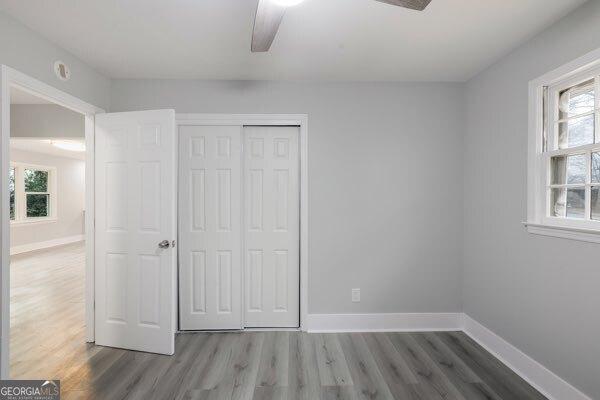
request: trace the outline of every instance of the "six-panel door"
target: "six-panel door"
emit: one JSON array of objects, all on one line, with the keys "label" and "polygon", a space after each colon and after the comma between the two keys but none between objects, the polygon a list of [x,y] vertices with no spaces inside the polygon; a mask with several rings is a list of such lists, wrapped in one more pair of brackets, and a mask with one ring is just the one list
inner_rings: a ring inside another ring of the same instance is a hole
[{"label": "six-panel door", "polygon": [[238,329],[242,328],[241,283],[241,252],[240,248],[241,234],[241,126],[179,126],[179,181],[179,213],[180,329],[185,330],[214,329]]},{"label": "six-panel door", "polygon": [[176,237],[176,182],[173,178],[175,171],[175,116],[173,110],[96,114],[95,147],[95,270],[95,340],[96,344],[173,355],[176,324],[176,249],[160,248],[159,243],[165,240],[170,244]]},{"label": "six-panel door", "polygon": [[298,151],[299,127],[257,127],[180,125],[179,130],[179,257],[180,329],[185,330],[240,329],[244,327],[299,327],[299,164]]},{"label": "six-panel door", "polygon": [[244,200],[245,204],[243,241],[244,245],[245,298],[245,327],[299,327],[299,190],[298,127],[264,126],[244,127]]}]

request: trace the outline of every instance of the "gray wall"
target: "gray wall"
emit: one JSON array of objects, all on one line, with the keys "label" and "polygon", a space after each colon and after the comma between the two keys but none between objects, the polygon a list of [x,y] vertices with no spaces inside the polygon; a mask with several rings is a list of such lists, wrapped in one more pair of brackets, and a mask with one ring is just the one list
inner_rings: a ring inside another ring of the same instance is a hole
[{"label": "gray wall", "polygon": [[[177,112],[229,113],[307,113],[309,117],[309,174],[310,240],[309,312],[314,313],[451,312],[460,311],[460,282],[462,207],[462,180],[463,90],[461,84],[290,83],[223,81],[153,81],[115,80],[112,87],[111,109],[117,111],[163,108],[175,108]],[[351,303],[351,288],[362,288],[362,303]]]},{"label": "gray wall", "polygon": [[[0,11],[0,64],[7,65],[57,88],[73,95],[96,106],[108,109],[109,103],[110,80],[101,75],[72,55]],[[71,79],[66,82],[60,80],[54,75],[53,66],[56,60],[61,60],[69,65],[71,72]]]},{"label": "gray wall", "polygon": [[25,105],[12,104],[10,125],[11,131],[11,137],[34,137],[65,138],[81,138],[85,136],[85,120],[82,115],[60,106],[51,104],[33,105],[29,104]]},{"label": "gray wall", "polygon": [[29,163],[38,165],[56,167],[57,178],[56,182],[57,188],[57,222],[35,224],[11,225],[11,247],[32,243],[41,242],[84,234],[84,221],[83,216],[85,192],[85,162],[81,160],[19,150],[11,149],[11,161]]},{"label": "gray wall", "polygon": [[533,79],[600,46],[600,1],[589,2],[499,62],[467,84],[467,118],[465,168],[464,310],[471,316],[595,399],[600,399],[600,245],[532,235],[528,234],[521,224],[526,218],[526,189],[528,106],[528,81]]}]

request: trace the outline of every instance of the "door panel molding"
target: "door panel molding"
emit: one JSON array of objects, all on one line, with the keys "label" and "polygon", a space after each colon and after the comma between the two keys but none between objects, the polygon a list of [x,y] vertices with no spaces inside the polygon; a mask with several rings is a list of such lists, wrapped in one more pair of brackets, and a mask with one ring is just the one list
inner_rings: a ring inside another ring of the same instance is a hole
[{"label": "door panel molding", "polygon": [[243,250],[245,255],[242,259],[245,278],[244,326],[248,328],[298,328],[300,319],[299,310],[300,244],[299,195],[299,126],[245,126],[243,130],[244,148],[250,150],[243,153],[244,197]]},{"label": "door panel molding", "polygon": [[174,177],[176,169],[176,153],[175,114],[173,109],[102,114],[96,116],[95,200],[96,208],[95,244],[96,288],[96,344],[163,354],[173,354],[176,323],[176,249],[170,247],[170,242],[176,238],[176,199],[177,181]]},{"label": "door panel molding", "polygon": [[[309,196],[308,187],[308,116],[304,114],[176,114],[176,120],[178,129],[183,126],[235,126],[239,127],[248,126],[294,126],[299,127],[299,146],[300,176],[299,180],[300,194],[300,312],[300,329],[305,331],[308,312],[308,296],[309,262],[308,237],[309,228],[308,223],[309,209],[308,200]],[[201,140],[188,146],[184,151],[189,152],[204,152],[208,147]],[[255,147],[251,146],[251,149],[243,149],[247,152],[251,151],[254,156],[261,156],[260,145]],[[277,148],[277,155],[284,157],[287,151],[284,144]]]},{"label": "door panel molding", "polygon": [[241,126],[215,126],[189,125],[178,126],[179,144],[179,180],[190,183],[179,186],[179,278],[180,330],[210,329],[242,329],[241,249],[239,245],[241,238]]}]

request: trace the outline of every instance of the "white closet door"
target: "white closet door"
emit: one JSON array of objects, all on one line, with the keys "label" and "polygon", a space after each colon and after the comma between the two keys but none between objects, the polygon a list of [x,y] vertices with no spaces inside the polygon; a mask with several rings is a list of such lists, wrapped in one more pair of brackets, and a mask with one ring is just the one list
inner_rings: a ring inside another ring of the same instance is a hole
[{"label": "white closet door", "polygon": [[95,270],[95,330],[95,344],[173,355],[176,324],[176,250],[170,247],[176,235],[175,115],[173,110],[96,114],[95,147]]},{"label": "white closet door", "polygon": [[241,126],[179,126],[179,182],[179,208],[180,326],[182,330],[236,329],[242,328],[241,269],[241,200]]},{"label": "white closet door", "polygon": [[244,127],[244,195],[245,199],[244,230],[245,320],[245,327],[299,327],[299,159],[298,155],[299,139],[299,127],[278,127]]}]

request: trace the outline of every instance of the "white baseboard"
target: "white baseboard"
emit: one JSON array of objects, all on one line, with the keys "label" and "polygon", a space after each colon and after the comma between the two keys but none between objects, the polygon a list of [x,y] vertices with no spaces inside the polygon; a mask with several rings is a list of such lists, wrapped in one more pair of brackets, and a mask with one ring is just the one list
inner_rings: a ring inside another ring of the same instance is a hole
[{"label": "white baseboard", "polygon": [[55,239],[47,241],[41,242],[32,243],[16,246],[10,247],[10,255],[19,254],[36,250],[44,249],[76,242],[82,241],[86,238],[82,233],[81,235],[77,235]]},{"label": "white baseboard", "polygon": [[309,314],[307,319],[306,330],[310,332],[381,332],[392,331],[405,332],[428,331],[458,331],[462,329],[462,313],[386,313],[382,314]]},{"label": "white baseboard", "polygon": [[307,318],[306,330],[313,333],[322,332],[408,332],[431,331],[463,331],[550,400],[593,400],[505,340],[464,313],[390,313],[388,314],[309,314]]},{"label": "white baseboard", "polygon": [[550,400],[593,400],[587,396],[539,363],[499,336],[467,315],[463,318],[464,324],[463,331],[482,346]]}]

